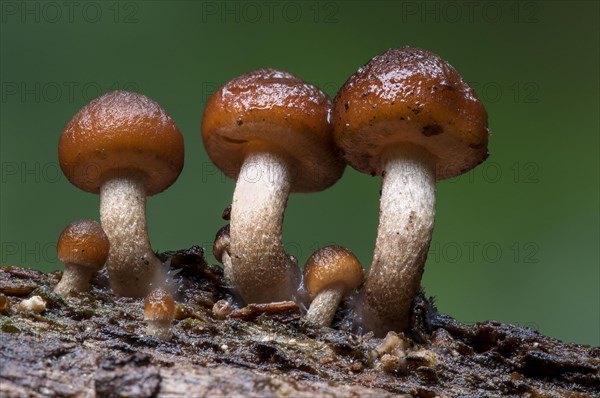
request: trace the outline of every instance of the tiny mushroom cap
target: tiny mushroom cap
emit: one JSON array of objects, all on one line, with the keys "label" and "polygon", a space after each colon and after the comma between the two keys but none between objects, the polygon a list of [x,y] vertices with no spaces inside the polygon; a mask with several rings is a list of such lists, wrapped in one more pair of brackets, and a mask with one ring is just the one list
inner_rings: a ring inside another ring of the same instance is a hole
[{"label": "tiny mushroom cap", "polygon": [[350,250],[340,246],[332,245],[320,249],[310,256],[305,265],[304,270],[305,286],[311,299],[315,299],[317,295],[326,289],[335,285],[339,285],[343,291],[344,295],[359,287],[362,282],[364,275],[362,267],[359,260]]},{"label": "tiny mushroom cap", "polygon": [[223,263],[223,256],[226,251],[229,250],[230,242],[231,242],[230,235],[230,225],[228,224],[219,229],[217,233],[214,240],[213,247],[213,254],[215,258],[219,262]]},{"label": "tiny mushroom cap", "polygon": [[304,284],[312,301],[306,317],[309,321],[323,325],[330,325],[341,300],[352,291],[361,285],[364,275],[362,267],[359,261],[351,251],[340,246],[333,245],[322,248],[311,255],[304,266]]},{"label": "tiny mushroom cap", "polygon": [[60,138],[59,147],[59,157],[61,168],[69,181],[83,190],[100,194],[100,219],[111,245],[107,264],[111,285],[115,294],[133,297],[144,297],[152,284],[160,282],[163,277],[159,261],[155,256],[148,240],[145,214],[146,198],[166,189],[176,180],[182,169],[184,158],[184,146],[182,136],[174,122],[160,105],[142,94],[120,91],[114,91],[97,98],[80,110],[66,126]]},{"label": "tiny mushroom cap", "polygon": [[79,220],[69,224],[61,233],[57,245],[57,257],[61,262],[66,263],[76,264],[89,268],[94,271],[100,270],[106,261],[109,253],[109,242],[105,233],[100,224],[93,220]]},{"label": "tiny mushroom cap", "polygon": [[172,324],[175,314],[175,302],[172,295],[163,287],[157,287],[148,294],[144,300],[144,319],[147,323],[146,332],[147,335],[154,336],[164,340],[169,340],[172,333]]},{"label": "tiny mushroom cap", "polygon": [[260,69],[233,79],[222,87],[208,99],[202,122],[202,135],[206,151],[213,162],[229,177],[237,180],[230,216],[231,241],[229,251],[231,267],[225,266],[225,275],[234,286],[241,299],[247,303],[264,303],[292,299],[297,292],[300,276],[297,265],[285,254],[281,237],[284,210],[290,192],[314,192],[326,189],[341,177],[346,164],[333,143],[331,120],[332,103],[326,95],[315,87],[286,72],[272,69]]},{"label": "tiny mushroom cap", "polygon": [[96,221],[90,220],[80,220],[72,223],[65,228],[60,235],[57,245],[57,258],[65,264],[65,270],[60,282],[55,288],[55,293],[64,295],[71,291],[81,292],[89,289],[89,281],[93,274],[101,269],[108,257],[109,249],[109,241],[104,231]]},{"label": "tiny mushroom cap", "polygon": [[172,295],[164,288],[158,287],[151,291],[144,299],[144,319],[148,321],[170,321],[174,319],[175,309],[175,303]]},{"label": "tiny mushroom cap", "polygon": [[227,224],[220,229],[217,233],[213,245],[213,254],[215,258],[224,266],[224,272],[226,275],[230,275],[232,271],[231,269],[232,265],[231,266],[230,248],[231,244],[230,229],[230,224]]},{"label": "tiny mushroom cap", "polygon": [[435,54],[421,49],[405,47],[390,50],[373,58],[348,79],[338,93],[334,105],[334,137],[349,164],[360,172],[383,177],[380,205],[380,216],[375,251],[367,280],[356,305],[356,322],[361,329],[383,336],[390,330],[401,330],[408,327],[408,315],[413,298],[417,294],[433,229],[435,210],[435,180],[452,177],[468,171],[486,159],[488,155],[487,144],[489,136],[486,111],[474,91],[452,66]]},{"label": "tiny mushroom cap", "polygon": [[440,57],[428,51],[416,48],[405,47],[393,49],[375,57],[351,76],[338,93],[334,105],[334,136],[350,165],[361,172],[373,175],[381,175],[383,170],[383,153],[396,144],[407,144],[423,148],[435,158],[435,172],[437,180],[457,176],[473,168],[485,160],[488,155],[487,144],[489,135],[486,110],[474,91],[454,68]]},{"label": "tiny mushroom cap", "polygon": [[212,312],[216,319],[225,319],[232,311],[232,306],[227,300],[223,299],[218,301],[213,305]]},{"label": "tiny mushroom cap", "polygon": [[59,140],[59,157],[62,170],[71,183],[83,190],[94,193],[100,193],[102,183],[108,178],[133,173],[143,180],[147,197],[167,189],[178,177],[183,167],[184,157],[184,145],[182,135],[172,119],[159,104],[142,94],[122,91],[114,91],[97,98],[80,110],[66,126]]}]

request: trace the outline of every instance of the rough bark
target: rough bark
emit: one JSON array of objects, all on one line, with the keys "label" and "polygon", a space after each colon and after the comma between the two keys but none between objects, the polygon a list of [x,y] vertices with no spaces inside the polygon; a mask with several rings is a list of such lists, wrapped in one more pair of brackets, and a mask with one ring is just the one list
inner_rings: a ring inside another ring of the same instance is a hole
[{"label": "rough bark", "polygon": [[[406,337],[391,335],[384,339],[356,335],[344,329],[344,305],[338,313],[333,328],[321,327],[305,322],[294,303],[265,304],[236,309],[224,320],[217,319],[210,310],[218,299],[232,299],[223,281],[221,268],[206,264],[201,248],[195,247],[188,250],[158,255],[175,271],[177,310],[172,341],[165,342],[144,335],[143,299],[113,297],[104,273],[92,279],[93,290],[63,298],[51,292],[61,275],[10,267],[0,267],[0,397],[198,397],[209,396],[378,397],[407,395],[417,397],[600,397],[600,348],[565,343],[546,337],[531,329],[490,321],[468,326],[437,312],[432,302],[421,295],[414,302],[411,313],[411,328]],[[48,304],[42,313],[18,312],[16,308],[21,300],[34,295],[40,295]]]}]

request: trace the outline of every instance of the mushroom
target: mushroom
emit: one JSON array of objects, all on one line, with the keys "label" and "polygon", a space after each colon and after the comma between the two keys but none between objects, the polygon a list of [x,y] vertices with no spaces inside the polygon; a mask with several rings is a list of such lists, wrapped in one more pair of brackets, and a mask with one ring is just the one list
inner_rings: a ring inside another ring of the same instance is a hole
[{"label": "mushroom", "polygon": [[172,295],[164,287],[157,287],[148,294],[144,300],[144,319],[146,323],[146,335],[153,336],[163,340],[170,340],[172,333],[172,324],[175,314],[175,303]]},{"label": "mushroom", "polygon": [[59,141],[59,156],[61,168],[70,182],[85,191],[100,194],[100,208],[101,224],[109,239],[110,249],[107,264],[111,285],[115,294],[123,296],[142,297],[147,294],[152,284],[157,283],[164,277],[160,261],[155,256],[148,240],[145,214],[146,198],[167,189],[177,178],[183,167],[184,153],[183,138],[176,125],[161,106],[144,95],[116,90],[94,100],[79,111],[64,129]]},{"label": "mushroom", "polygon": [[70,291],[79,292],[88,291],[90,287],[89,282],[94,273],[100,270],[106,261],[109,253],[109,241],[105,233],[101,227],[96,221],[90,220],[79,220],[68,225],[61,233],[57,245],[57,251],[58,259],[65,264],[65,269],[60,281],[54,289],[54,293],[61,295],[67,295]]},{"label": "mushroom", "polygon": [[304,280],[305,286],[312,301],[306,316],[307,320],[325,326],[329,326],[343,297],[360,286],[363,280],[364,274],[360,262],[350,250],[336,245],[321,248],[311,255],[304,266]]},{"label": "mushroom", "polygon": [[220,300],[216,302],[215,302],[212,308],[212,312],[215,318],[221,320],[225,319],[232,311],[233,310],[232,306],[227,300],[223,299]]},{"label": "mushroom", "polygon": [[382,336],[389,330],[401,330],[407,327],[412,300],[418,292],[434,224],[436,180],[452,177],[468,171],[486,159],[488,138],[487,113],[474,92],[455,69],[437,55],[421,49],[405,47],[388,51],[374,58],[352,75],[340,90],[334,103],[334,134],[337,145],[342,149],[349,164],[360,172],[383,176],[378,231],[372,265],[357,305],[357,325]]},{"label": "mushroom", "polygon": [[229,249],[231,241],[230,234],[230,225],[228,224],[219,229],[217,233],[214,240],[213,249],[213,254],[215,259],[224,265],[224,274],[231,274],[231,258],[229,253]]},{"label": "mushroom", "polygon": [[230,216],[231,243],[229,249],[231,268],[224,273],[241,299],[247,303],[261,303],[289,300],[296,294],[301,272],[284,251],[282,241],[282,227],[284,211],[290,192],[313,192],[322,190],[330,186],[341,177],[345,164],[336,151],[331,134],[330,112],[331,102],[326,95],[315,87],[286,72],[270,69],[261,69],[236,78],[226,84],[210,97],[203,115],[202,135],[206,151],[213,162],[230,178],[237,179]]}]

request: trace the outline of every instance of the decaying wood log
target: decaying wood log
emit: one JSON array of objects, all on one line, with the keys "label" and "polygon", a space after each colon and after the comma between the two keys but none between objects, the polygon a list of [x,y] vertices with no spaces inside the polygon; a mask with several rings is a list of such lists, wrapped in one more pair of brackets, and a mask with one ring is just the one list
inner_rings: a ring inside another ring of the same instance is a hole
[{"label": "decaying wood log", "polygon": [[[410,330],[407,336],[390,334],[384,339],[356,335],[344,329],[343,308],[338,312],[336,328],[321,328],[304,321],[298,308],[290,302],[237,309],[223,320],[211,313],[214,302],[223,299],[233,301],[223,281],[221,269],[206,263],[201,248],[194,247],[185,251],[165,253],[160,256],[175,272],[177,308],[172,341],[165,342],[144,335],[143,300],[111,296],[105,273],[93,279],[93,291],[64,298],[51,293],[61,273],[48,274],[14,267],[0,267],[0,397],[200,397],[207,396],[374,397],[397,396],[434,397],[600,397],[600,348],[565,343],[546,337],[531,329],[490,321],[468,326],[437,312],[431,300],[419,296],[413,305]],[[39,295],[47,305],[42,312],[16,310],[21,300]]]}]

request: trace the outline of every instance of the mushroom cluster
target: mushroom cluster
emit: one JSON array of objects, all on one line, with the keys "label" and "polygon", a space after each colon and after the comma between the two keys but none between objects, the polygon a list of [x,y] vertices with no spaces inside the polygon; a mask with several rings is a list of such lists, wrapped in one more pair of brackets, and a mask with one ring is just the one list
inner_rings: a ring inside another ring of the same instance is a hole
[{"label": "mushroom cluster", "polygon": [[[391,331],[406,330],[412,301],[418,292],[434,225],[436,181],[466,172],[486,159],[488,132],[486,111],[474,92],[455,69],[437,55],[421,49],[407,47],[389,50],[371,60],[348,79],[332,102],[323,91],[289,73],[273,69],[260,69],[230,80],[207,100],[201,127],[205,150],[215,165],[236,182],[232,203],[222,217],[230,222],[216,233],[213,249],[214,257],[224,265],[224,274],[240,304],[257,304],[293,300],[309,306],[305,319],[320,325],[330,326],[344,297],[352,295],[346,306],[356,329],[382,336]],[[65,273],[54,291],[61,295],[88,290],[90,277],[106,263],[113,292],[117,295],[145,298],[146,334],[169,340],[176,301],[165,286],[165,272],[149,243],[146,224],[146,197],[161,192],[174,183],[182,170],[184,154],[183,138],[174,122],[156,102],[141,94],[117,91],[101,96],[82,108],[65,128],[59,140],[60,166],[71,183],[86,191],[100,194],[100,224],[87,220],[73,223],[62,232],[58,246],[59,258],[65,262]],[[373,260],[366,281],[361,264],[351,251],[340,246],[327,246],[312,254],[301,273],[295,258],[284,251],[282,235],[283,217],[290,192],[319,192],[333,185],[342,176],[346,163],[363,173],[382,176],[379,223]],[[236,303],[221,300],[212,308],[216,318],[225,319]]]}]

